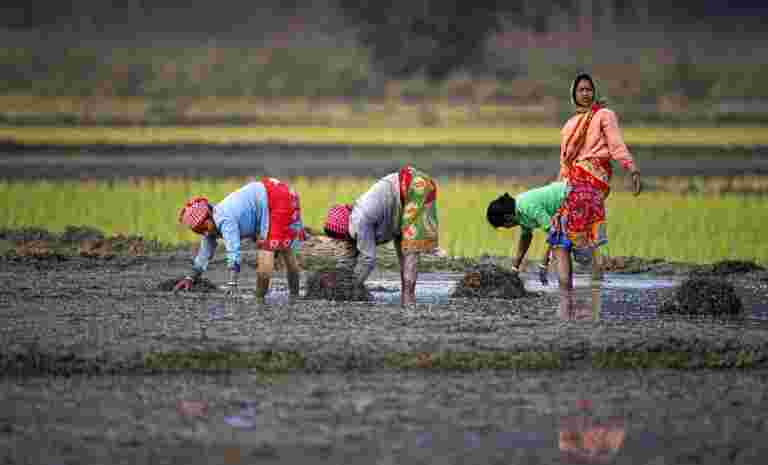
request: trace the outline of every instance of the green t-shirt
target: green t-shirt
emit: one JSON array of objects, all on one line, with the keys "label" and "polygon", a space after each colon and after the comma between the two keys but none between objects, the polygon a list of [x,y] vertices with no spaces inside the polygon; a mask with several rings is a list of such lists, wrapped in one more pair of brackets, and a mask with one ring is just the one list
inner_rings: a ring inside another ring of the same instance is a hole
[{"label": "green t-shirt", "polygon": [[535,229],[542,229],[547,232],[550,227],[551,218],[555,215],[566,195],[566,184],[563,182],[555,182],[545,186],[533,189],[522,193],[516,196],[516,214],[520,226],[524,229],[531,231]]}]

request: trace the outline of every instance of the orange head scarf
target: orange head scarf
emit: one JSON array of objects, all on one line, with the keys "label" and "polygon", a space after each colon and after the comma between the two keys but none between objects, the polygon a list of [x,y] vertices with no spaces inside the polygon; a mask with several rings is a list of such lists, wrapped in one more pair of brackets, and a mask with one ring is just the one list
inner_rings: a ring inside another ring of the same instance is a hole
[{"label": "orange head scarf", "polygon": [[[571,88],[571,101],[576,107],[576,112],[582,114],[572,133],[568,135],[561,157],[563,163],[569,170],[586,142],[587,131],[596,112],[605,107],[605,102],[599,98],[597,89],[592,78],[589,74],[583,73],[577,76],[572,83]],[[588,80],[592,85],[594,91],[593,104],[589,107],[583,107],[577,104],[575,94],[577,85],[582,80]]]}]

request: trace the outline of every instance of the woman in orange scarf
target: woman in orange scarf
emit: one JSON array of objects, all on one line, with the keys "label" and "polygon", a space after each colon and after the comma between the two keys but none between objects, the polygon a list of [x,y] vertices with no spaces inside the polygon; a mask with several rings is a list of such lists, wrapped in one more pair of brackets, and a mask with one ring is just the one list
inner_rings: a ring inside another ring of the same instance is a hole
[{"label": "woman in orange scarf", "polygon": [[[566,181],[570,184],[588,184],[603,193],[603,199],[607,198],[610,192],[610,182],[613,173],[611,163],[612,159],[619,162],[623,168],[631,173],[634,195],[638,195],[641,190],[640,173],[631,154],[624,142],[616,114],[605,106],[604,102],[599,99],[594,81],[588,73],[578,74],[571,85],[571,100],[576,109],[576,114],[567,121],[561,131],[561,146],[560,169],[558,179]],[[600,244],[608,243],[605,228],[605,220],[594,229],[595,237],[589,238],[593,243]],[[591,258],[599,260],[596,247]]]}]

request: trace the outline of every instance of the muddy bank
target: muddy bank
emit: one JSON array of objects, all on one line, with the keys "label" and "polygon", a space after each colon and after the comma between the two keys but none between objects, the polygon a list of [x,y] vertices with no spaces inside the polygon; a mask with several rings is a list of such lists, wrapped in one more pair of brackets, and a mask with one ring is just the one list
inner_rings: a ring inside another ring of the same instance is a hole
[{"label": "muddy bank", "polygon": [[169,462],[191,464],[267,463],[272,464],[317,463],[361,465],[376,463],[426,464],[430,463],[461,464],[523,463],[528,464],[585,463],[568,459],[601,455],[612,464],[651,465],[666,463],[755,465],[768,453],[763,439],[768,406],[764,389],[768,376],[765,371],[627,371],[618,376],[612,371],[551,371],[457,372],[394,372],[269,376],[248,372],[213,375],[62,377],[1,379],[0,459],[5,463],[82,464]]},{"label": "muddy bank", "polygon": [[[100,178],[108,179],[145,176],[172,177],[242,177],[244,172],[284,178],[299,176],[327,176],[330,172],[337,176],[382,176],[397,169],[403,163],[429,163],[432,176],[496,176],[525,178],[538,183],[556,174],[558,165],[558,147],[515,147],[487,146],[462,147],[446,146],[398,147],[327,145],[284,145],[280,144],[213,146],[200,145],[136,146],[97,145],[76,147],[0,144],[0,177],[11,179],[67,179]],[[640,161],[647,189],[697,189],[697,186],[681,186],[679,181],[664,179],[700,176],[735,177],[768,175],[767,147],[689,147],[641,146],[633,148],[633,155]],[[723,191],[738,192],[755,191],[752,187],[736,182],[722,187]],[[627,189],[631,184],[618,172],[614,190]]]},{"label": "muddy bank", "polygon": [[[42,260],[78,262],[78,258],[89,258],[130,262],[130,258],[161,256],[170,254],[181,255],[194,253],[195,244],[171,246],[137,236],[119,236],[105,237],[103,232],[89,226],[67,226],[63,233],[53,233],[40,228],[0,229],[0,253],[6,260],[34,263]],[[709,265],[701,265],[635,257],[605,257],[605,271],[619,273],[650,273],[662,275],[683,275],[693,273],[703,274],[730,275],[764,271],[762,267],[752,263],[735,261]],[[333,240],[310,229],[311,234],[299,253],[299,261],[304,271],[318,271],[332,268],[345,247],[342,242]],[[484,256],[476,258],[451,257],[439,248],[435,253],[421,254],[418,266],[418,271],[448,271],[463,272],[490,264],[509,269],[513,263],[511,257],[494,257]],[[395,252],[390,243],[377,248],[377,267],[387,270],[396,270],[398,265]],[[257,267],[256,255],[246,252],[244,261],[252,270]],[[535,263],[524,262],[523,269],[533,269]],[[280,271],[281,262],[275,264]]]},{"label": "muddy bank", "polygon": [[[210,292],[174,294],[158,287],[186,274],[193,254],[185,249],[140,254],[125,247],[120,253],[82,255],[79,246],[51,253],[22,246],[26,239],[6,234],[5,240],[13,244],[0,258],[0,363],[4,373],[54,373],[256,369],[267,372],[402,369],[552,368],[605,367],[759,367],[768,365],[768,326],[760,321],[723,321],[711,318],[667,318],[657,311],[676,289],[610,289],[600,296],[602,308],[613,311],[585,320],[570,320],[561,316],[562,302],[556,293],[532,293],[512,299],[445,298],[434,303],[421,303],[408,308],[379,301],[351,302],[304,298],[292,303],[278,297],[287,293],[284,275],[277,272],[266,304],[254,303],[255,270],[244,266],[241,278],[243,299],[226,299],[220,286],[227,279],[223,259],[214,260],[204,278],[211,282]],[[744,271],[745,266],[708,266],[709,272],[734,271],[724,275],[748,311],[768,307],[768,276],[764,270]],[[691,271],[705,268],[631,259],[624,263],[674,272],[683,280]],[[470,261],[435,257],[436,263],[471,271]],[[316,268],[302,272],[300,296],[307,296],[308,284]],[[383,269],[372,278],[400,282],[395,271]],[[646,311],[650,318],[632,320],[621,315]],[[251,250],[243,255],[247,263],[256,259]],[[491,259],[485,256],[473,263],[487,265]],[[506,259],[493,259],[499,267]],[[627,265],[627,273],[638,271]]]}]

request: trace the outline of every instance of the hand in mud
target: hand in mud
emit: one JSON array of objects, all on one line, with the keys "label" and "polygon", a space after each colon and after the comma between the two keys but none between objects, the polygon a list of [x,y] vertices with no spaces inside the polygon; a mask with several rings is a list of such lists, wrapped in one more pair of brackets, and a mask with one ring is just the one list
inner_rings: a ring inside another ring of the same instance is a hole
[{"label": "hand in mud", "polygon": [[227,288],[225,292],[226,297],[234,299],[239,299],[240,295],[238,283],[239,279],[239,272],[234,269],[230,269],[229,280],[227,284]]},{"label": "hand in mud", "polygon": [[187,291],[191,289],[193,284],[193,279],[190,277],[186,277],[179,281],[178,281],[176,285],[174,286],[173,291],[175,293],[179,291]]},{"label": "hand in mud", "polygon": [[548,275],[548,268],[546,265],[540,264],[538,267],[538,273],[541,284],[545,286],[549,284]]},{"label": "hand in mud", "polygon": [[368,300],[369,294],[367,289],[364,284],[356,284],[352,289],[351,300],[356,301],[363,301]]},{"label": "hand in mud", "polygon": [[228,283],[227,284],[227,288],[225,291],[225,295],[227,298],[234,299],[238,299],[240,296],[239,288],[237,282],[230,282]]}]

